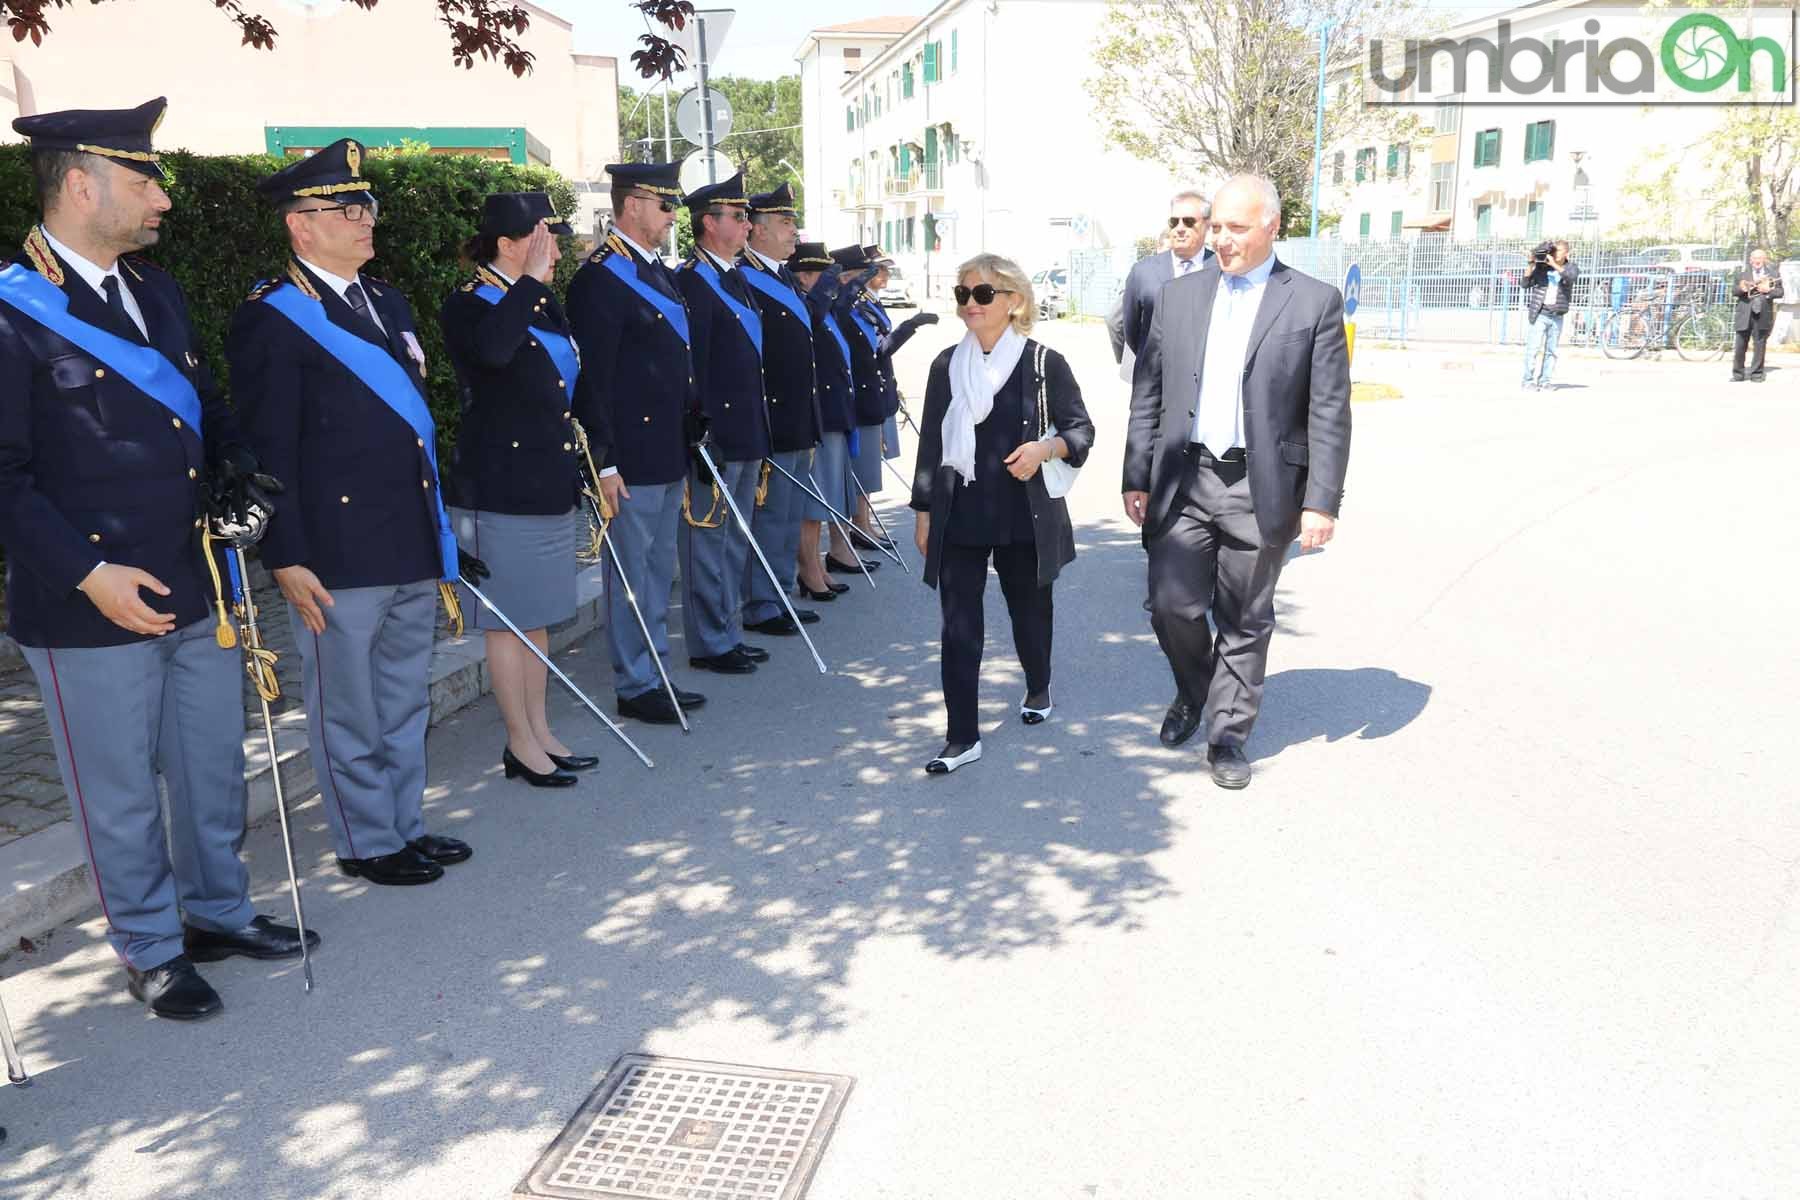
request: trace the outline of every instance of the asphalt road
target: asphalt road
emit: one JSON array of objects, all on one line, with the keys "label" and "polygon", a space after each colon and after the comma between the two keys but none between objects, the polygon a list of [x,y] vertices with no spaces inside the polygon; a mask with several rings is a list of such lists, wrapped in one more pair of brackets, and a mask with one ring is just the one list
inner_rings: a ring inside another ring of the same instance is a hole
[{"label": "asphalt road", "polygon": [[[706,679],[693,733],[632,727],[659,766],[647,772],[565,697],[554,704],[564,738],[607,757],[577,791],[539,793],[501,779],[499,717],[486,701],[432,733],[431,824],[473,842],[477,856],[428,889],[379,890],[337,875],[316,802],[300,814],[309,916],[325,938],[311,997],[293,967],[235,961],[208,968],[228,1011],[195,1027],[145,1019],[91,920],[6,961],[1,989],[36,1082],[0,1093],[0,1194],[10,1197],[457,1200],[506,1196],[619,1054],[635,1050],[855,1076],[856,1084],[809,1193],[812,1200],[1179,1200],[1190,1198],[1789,1198],[1798,1192],[1800,829],[1791,725],[1799,667],[1791,447],[1800,441],[1800,370],[1727,386],[1724,368],[1566,359],[1556,394],[1520,394],[1513,354],[1359,351],[1357,377],[1399,385],[1401,397],[1358,404],[1350,486],[1337,542],[1288,564],[1250,790],[1214,789],[1197,749],[1163,750],[1154,735],[1172,688],[1143,611],[1143,555],[1116,499],[1125,403],[1099,328],[1063,322],[1044,334],[1076,364],[1101,441],[1072,498],[1082,555],[1057,586],[1056,717],[1029,731],[1011,713],[1022,689],[996,587],[990,590],[984,762],[944,780],[919,771],[942,737],[934,595],[890,566],[830,607],[816,632],[829,677],[790,642],[752,679]],[[285,911],[277,835],[264,826],[248,845],[263,911]],[[590,638],[565,663],[610,704],[603,644]],[[922,334],[902,362],[913,396],[948,324]]]}]

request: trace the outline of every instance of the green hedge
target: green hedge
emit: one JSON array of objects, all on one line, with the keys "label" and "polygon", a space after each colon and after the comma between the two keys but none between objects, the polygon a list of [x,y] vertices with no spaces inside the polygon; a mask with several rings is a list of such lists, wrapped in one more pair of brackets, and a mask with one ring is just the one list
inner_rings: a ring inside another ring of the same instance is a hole
[{"label": "green hedge", "polygon": [[[373,152],[364,167],[382,203],[376,238],[377,256],[364,270],[398,288],[411,300],[428,365],[430,401],[440,432],[440,453],[447,454],[454,444],[460,408],[455,381],[436,318],[441,301],[468,277],[469,268],[459,260],[459,247],[476,232],[483,196],[494,191],[549,190],[559,213],[573,213],[576,193],[556,171],[471,156],[433,155],[418,149]],[[255,184],[284,164],[270,155],[203,156],[177,151],[163,156],[173,208],[164,221],[162,239],[146,256],[176,277],[187,293],[203,355],[228,389],[224,342],[232,313],[256,282],[279,272],[288,257],[285,239],[269,205],[255,191]],[[0,250],[10,260],[38,216],[27,152],[22,145],[0,146]],[[577,239],[563,239],[564,256],[556,274],[560,291],[580,264]]]}]

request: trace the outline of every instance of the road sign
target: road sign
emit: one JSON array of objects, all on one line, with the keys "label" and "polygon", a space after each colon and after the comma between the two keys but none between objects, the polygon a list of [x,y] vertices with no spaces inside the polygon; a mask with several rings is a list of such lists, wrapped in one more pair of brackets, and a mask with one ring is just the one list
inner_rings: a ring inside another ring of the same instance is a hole
[{"label": "road sign", "polygon": [[1353,317],[1358,306],[1361,281],[1360,264],[1352,263],[1348,268],[1343,287],[1343,303],[1345,318]]},{"label": "road sign", "polygon": [[689,19],[683,27],[668,34],[668,40],[685,51],[684,70],[696,70],[698,66],[698,36],[701,20],[705,20],[706,54],[709,63],[715,61],[733,21],[735,9],[703,9],[695,11],[695,19]]},{"label": "road sign", "polygon": [[[675,115],[676,126],[683,138],[697,145],[704,145],[703,117],[700,88],[692,88],[680,96],[676,104]],[[707,93],[713,107],[713,140],[715,144],[731,132],[734,118],[730,103],[726,96],[716,88],[708,88]]]},{"label": "road sign", "polygon": [[724,153],[715,150],[713,154],[713,177],[709,178],[705,152],[699,149],[689,154],[684,160],[679,173],[679,183],[684,193],[690,193],[711,183],[728,179],[737,172],[738,168]]}]

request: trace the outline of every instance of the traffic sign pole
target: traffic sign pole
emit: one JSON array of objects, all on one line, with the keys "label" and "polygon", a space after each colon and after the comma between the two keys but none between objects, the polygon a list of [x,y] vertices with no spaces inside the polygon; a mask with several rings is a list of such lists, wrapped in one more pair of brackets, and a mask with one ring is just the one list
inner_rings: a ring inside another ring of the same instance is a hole
[{"label": "traffic sign pole", "polygon": [[708,184],[717,183],[716,165],[713,159],[714,141],[713,111],[709,91],[709,72],[706,17],[701,15],[696,16],[698,56],[698,72],[702,115],[703,149],[706,159]]}]

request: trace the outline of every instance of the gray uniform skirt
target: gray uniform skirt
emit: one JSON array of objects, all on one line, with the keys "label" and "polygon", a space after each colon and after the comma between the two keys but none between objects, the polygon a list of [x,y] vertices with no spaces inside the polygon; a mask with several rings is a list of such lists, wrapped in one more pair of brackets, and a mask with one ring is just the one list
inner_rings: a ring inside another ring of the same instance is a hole
[{"label": "gray uniform skirt", "polygon": [[[447,510],[460,548],[485,562],[492,576],[477,585],[523,631],[550,627],[574,616],[577,598],[576,521],[572,512],[554,516],[505,514],[451,507]],[[507,628],[464,587],[457,587],[467,627],[497,632]]]},{"label": "gray uniform skirt", "polygon": [[884,446],[884,458],[891,460],[900,458],[898,415],[888,417],[882,426]]},{"label": "gray uniform skirt", "polygon": [[[811,474],[820,495],[841,514],[854,515],[855,505],[848,497],[857,493],[849,478],[847,435],[843,432],[825,431],[813,456]],[[804,519],[829,522],[833,520],[832,514],[810,497],[804,500]]]},{"label": "gray uniform skirt", "polygon": [[[882,449],[883,425],[877,424],[858,428],[859,447],[852,469],[863,490],[871,494],[880,492],[882,484]],[[852,485],[850,490],[860,498],[861,493]],[[845,511],[854,516],[855,509]]]}]

